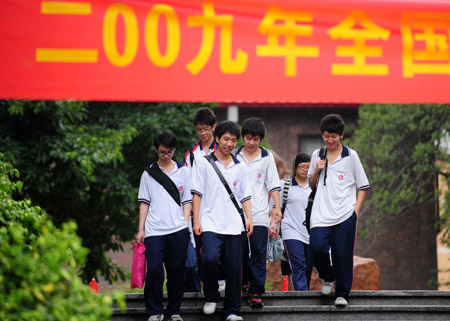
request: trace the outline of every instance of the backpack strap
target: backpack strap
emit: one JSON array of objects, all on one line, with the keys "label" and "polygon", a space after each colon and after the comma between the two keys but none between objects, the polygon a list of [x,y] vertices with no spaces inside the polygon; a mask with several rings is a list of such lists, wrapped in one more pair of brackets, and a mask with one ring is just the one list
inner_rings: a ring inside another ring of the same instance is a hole
[{"label": "backpack strap", "polygon": [[180,194],[177,187],[173,181],[159,168],[154,168],[148,167],[144,170],[160,184],[163,186],[177,204],[181,207],[181,201]]},{"label": "backpack strap", "polygon": [[281,209],[282,214],[282,218],[284,218],[284,214],[286,207],[288,195],[288,193],[291,183],[291,178],[286,178],[288,179],[283,179],[284,183],[283,192],[283,205]]},{"label": "backpack strap", "polygon": [[193,167],[194,161],[194,152],[191,150],[193,149],[189,150],[190,164],[191,168]]},{"label": "backpack strap", "polygon": [[325,160],[326,164],[325,166],[324,177],[324,185],[326,185],[327,172],[328,162],[326,155],[327,155],[327,147],[325,146],[319,150],[319,157],[321,160]]}]

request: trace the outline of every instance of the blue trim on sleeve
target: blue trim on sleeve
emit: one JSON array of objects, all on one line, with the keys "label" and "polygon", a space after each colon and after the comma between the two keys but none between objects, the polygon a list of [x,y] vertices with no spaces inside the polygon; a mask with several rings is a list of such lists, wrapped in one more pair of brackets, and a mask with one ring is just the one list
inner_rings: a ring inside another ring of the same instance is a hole
[{"label": "blue trim on sleeve", "polygon": [[369,185],[365,185],[360,187],[359,186],[358,190],[364,190],[369,189],[372,187]]},{"label": "blue trim on sleeve", "polygon": [[251,199],[251,196],[249,196],[245,198],[240,201],[241,203],[241,204],[245,202],[246,201]]},{"label": "blue trim on sleeve", "polygon": [[182,202],[182,205],[189,204],[187,203],[192,203],[192,200],[190,200]]},{"label": "blue trim on sleeve", "polygon": [[281,187],[276,187],[272,189],[268,192],[273,193],[275,191],[281,191]]},{"label": "blue trim on sleeve", "polygon": [[200,197],[204,197],[202,195],[202,193],[199,193],[201,192],[195,190],[191,190],[191,193],[194,193],[200,196]]},{"label": "blue trim on sleeve", "polygon": [[142,202],[147,204],[150,205],[150,201],[149,201],[145,199],[138,199],[138,202]]}]

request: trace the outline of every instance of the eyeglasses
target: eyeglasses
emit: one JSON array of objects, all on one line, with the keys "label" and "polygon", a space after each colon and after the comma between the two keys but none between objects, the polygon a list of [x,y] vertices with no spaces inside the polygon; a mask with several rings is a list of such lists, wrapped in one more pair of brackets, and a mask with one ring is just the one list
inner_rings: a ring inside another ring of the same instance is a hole
[{"label": "eyeglasses", "polygon": [[164,152],[165,151],[161,151],[157,153],[159,154],[157,155],[162,156],[172,156],[174,153],[174,151]]},{"label": "eyeglasses", "polygon": [[212,127],[210,126],[206,126],[208,127],[200,128],[196,128],[196,131],[201,134],[201,133],[205,132],[209,132],[210,131]]},{"label": "eyeglasses", "polygon": [[299,165],[296,167],[302,170],[308,170],[309,169],[309,165]]}]

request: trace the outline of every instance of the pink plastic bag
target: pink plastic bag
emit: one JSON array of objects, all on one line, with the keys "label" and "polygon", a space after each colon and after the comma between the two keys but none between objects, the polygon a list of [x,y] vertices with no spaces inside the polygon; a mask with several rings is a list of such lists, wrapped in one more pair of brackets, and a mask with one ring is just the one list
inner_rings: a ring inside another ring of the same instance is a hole
[{"label": "pink plastic bag", "polygon": [[139,288],[143,288],[145,280],[146,260],[144,243],[134,243],[133,248],[134,248],[132,264],[131,279],[131,289],[138,287]]}]

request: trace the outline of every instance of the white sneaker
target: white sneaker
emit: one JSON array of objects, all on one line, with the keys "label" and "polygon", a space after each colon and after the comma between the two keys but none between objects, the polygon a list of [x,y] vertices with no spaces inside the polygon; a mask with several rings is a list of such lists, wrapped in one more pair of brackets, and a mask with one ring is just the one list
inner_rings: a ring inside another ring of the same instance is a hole
[{"label": "white sneaker", "polygon": [[343,297],[337,297],[335,301],[335,306],[337,306],[344,307],[348,305],[348,301]]},{"label": "white sneaker", "polygon": [[219,286],[218,291],[220,292],[224,292],[226,287],[226,281],[224,280],[219,280],[218,283]]},{"label": "white sneaker", "polygon": [[209,315],[209,314],[213,314],[215,312],[217,303],[215,302],[206,302],[203,308],[203,313]]},{"label": "white sneaker", "polygon": [[320,279],[320,280],[322,284],[321,289],[321,293],[324,295],[330,295],[333,291],[333,286],[334,282],[328,282],[322,279]]},{"label": "white sneaker", "polygon": [[226,321],[243,321],[243,318],[240,316],[234,314],[230,314],[226,319]]},{"label": "white sneaker", "polygon": [[162,321],[164,319],[164,315],[162,314],[158,315],[151,315],[148,320],[149,321]]}]

